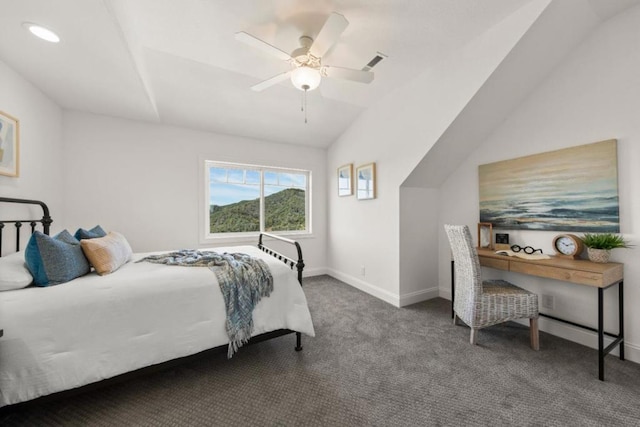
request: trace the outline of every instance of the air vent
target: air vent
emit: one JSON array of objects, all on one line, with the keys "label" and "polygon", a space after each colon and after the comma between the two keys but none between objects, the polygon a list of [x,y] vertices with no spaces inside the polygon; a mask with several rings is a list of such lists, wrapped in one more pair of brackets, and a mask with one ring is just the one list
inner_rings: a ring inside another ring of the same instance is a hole
[{"label": "air vent", "polygon": [[374,67],[381,61],[386,58],[388,56],[380,52],[377,52],[377,54],[367,65],[362,68],[362,71],[369,71]]}]

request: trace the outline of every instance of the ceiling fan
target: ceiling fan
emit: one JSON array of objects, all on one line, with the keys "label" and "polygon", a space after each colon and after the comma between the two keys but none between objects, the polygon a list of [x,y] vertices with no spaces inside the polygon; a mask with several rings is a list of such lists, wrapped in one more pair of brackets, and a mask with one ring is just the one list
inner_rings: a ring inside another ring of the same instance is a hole
[{"label": "ceiling fan", "polygon": [[289,54],[274,46],[246,32],[239,32],[235,34],[236,39],[257,48],[282,60],[289,62],[291,69],[261,82],[250,88],[255,91],[261,91],[290,78],[295,87],[306,92],[317,88],[323,77],[336,78],[365,83],[370,83],[374,78],[374,72],[331,66],[322,64],[322,58],[336,42],[349,24],[346,18],[342,15],[334,12],[327,19],[315,40],[308,36],[304,35],[299,38],[301,46]]}]

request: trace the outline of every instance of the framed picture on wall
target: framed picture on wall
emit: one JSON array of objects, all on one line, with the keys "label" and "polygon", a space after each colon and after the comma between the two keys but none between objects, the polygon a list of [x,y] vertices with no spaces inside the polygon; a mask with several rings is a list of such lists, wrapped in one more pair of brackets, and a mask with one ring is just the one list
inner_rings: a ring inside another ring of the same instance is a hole
[{"label": "framed picture on wall", "polygon": [[352,180],[353,172],[353,164],[349,163],[351,164],[344,165],[338,168],[338,196],[349,196],[353,194],[353,178]]},{"label": "framed picture on wall", "polygon": [[376,163],[370,163],[365,165],[359,166],[356,171],[357,200],[363,200],[374,199],[376,196]]},{"label": "framed picture on wall", "polygon": [[0,175],[15,177],[19,177],[19,120],[0,110]]},{"label": "framed picture on wall", "polygon": [[493,238],[492,236],[493,232],[492,228],[493,228],[491,223],[480,222],[478,225],[478,248],[493,249]]}]

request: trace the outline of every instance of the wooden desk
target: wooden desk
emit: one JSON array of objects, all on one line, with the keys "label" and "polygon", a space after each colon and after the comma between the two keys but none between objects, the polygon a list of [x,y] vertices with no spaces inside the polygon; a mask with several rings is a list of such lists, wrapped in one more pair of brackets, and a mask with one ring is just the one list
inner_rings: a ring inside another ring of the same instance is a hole
[{"label": "wooden desk", "polygon": [[[598,336],[599,379],[604,381],[604,357],[619,344],[620,360],[624,360],[623,272],[623,264],[617,263],[594,263],[587,260],[575,260],[566,258],[556,257],[546,260],[530,260],[502,255],[496,255],[494,250],[478,249],[480,264],[485,267],[562,281],[596,288],[598,295],[598,325],[597,329],[541,313],[540,315],[568,324],[597,332]],[[618,300],[619,330],[618,334],[604,332],[603,295],[603,290],[618,284]],[[613,337],[614,341],[608,346],[604,348],[604,334]]]},{"label": "wooden desk", "polygon": [[601,288],[607,288],[623,280],[623,264],[617,263],[596,263],[586,260],[579,260],[557,257],[545,260],[530,260],[502,255],[497,255],[493,250],[477,249],[481,266],[502,270],[510,271],[540,277],[548,278],[567,282]]}]

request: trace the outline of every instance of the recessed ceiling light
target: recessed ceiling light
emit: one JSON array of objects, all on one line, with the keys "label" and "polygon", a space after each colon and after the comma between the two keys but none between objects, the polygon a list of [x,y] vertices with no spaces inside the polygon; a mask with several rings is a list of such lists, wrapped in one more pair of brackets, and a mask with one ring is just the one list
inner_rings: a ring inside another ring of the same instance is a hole
[{"label": "recessed ceiling light", "polygon": [[24,22],[23,26],[27,29],[34,35],[46,41],[56,43],[60,41],[60,37],[56,33],[51,30],[40,25],[29,22]]}]

